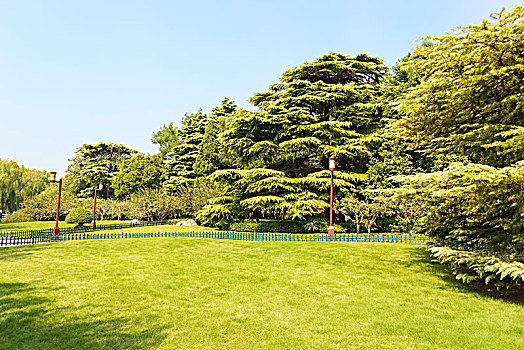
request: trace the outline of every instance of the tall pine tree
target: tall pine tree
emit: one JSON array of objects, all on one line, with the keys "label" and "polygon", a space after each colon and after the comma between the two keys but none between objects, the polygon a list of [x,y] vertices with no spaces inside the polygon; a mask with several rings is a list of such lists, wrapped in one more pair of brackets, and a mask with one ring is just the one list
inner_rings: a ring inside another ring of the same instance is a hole
[{"label": "tall pine tree", "polygon": [[228,196],[215,199],[201,213],[201,217],[213,221],[225,220],[255,212],[271,210],[292,218],[305,218],[328,206],[329,173],[327,169],[328,157],[336,157],[335,185],[337,190],[350,189],[364,179],[370,154],[368,145],[376,140],[375,132],[380,123],[383,111],[379,83],[387,70],[380,59],[363,54],[352,57],[331,53],[285,72],[280,79],[280,83],[271,85],[269,91],[256,94],[249,100],[259,109],[255,111],[240,110],[231,120],[222,136],[227,148],[227,153],[235,157],[232,169],[220,170],[211,175],[212,179],[226,184]]},{"label": "tall pine tree", "polygon": [[227,122],[238,109],[237,105],[233,101],[226,97],[222,102],[220,106],[213,108],[209,116],[202,141],[199,147],[199,153],[193,166],[193,169],[198,176],[207,176],[219,169],[226,169],[231,161],[224,155],[224,145],[222,139],[218,136],[225,131]]},{"label": "tall pine tree", "polygon": [[172,148],[166,155],[163,166],[163,187],[166,192],[170,194],[174,194],[180,186],[190,184],[196,177],[193,167],[199,153],[199,147],[203,139],[208,120],[208,116],[200,110],[198,112],[190,114],[186,114],[182,122],[182,126],[178,131],[180,143]]}]

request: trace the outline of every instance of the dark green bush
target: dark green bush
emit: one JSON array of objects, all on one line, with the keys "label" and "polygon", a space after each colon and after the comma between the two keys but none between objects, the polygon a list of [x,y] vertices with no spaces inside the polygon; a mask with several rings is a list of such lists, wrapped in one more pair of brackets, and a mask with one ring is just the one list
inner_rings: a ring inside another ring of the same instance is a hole
[{"label": "dark green bush", "polygon": [[286,233],[303,233],[307,232],[304,226],[304,222],[296,221],[289,221],[267,220],[260,220],[259,224],[255,221],[250,221],[234,222],[230,223],[226,229],[233,231],[246,232],[263,232]]},{"label": "dark green bush", "polygon": [[5,217],[1,222],[4,223],[8,223],[27,222],[34,221],[34,217],[29,213],[23,209],[21,209],[14,213]]},{"label": "dark green bush", "polygon": [[[307,220],[304,224],[304,229],[309,233],[323,233],[328,232],[329,224],[326,218],[322,217],[312,217]],[[336,233],[342,233],[346,232],[345,228],[338,224],[334,223],[333,226]]]},{"label": "dark green bush", "polygon": [[[260,232],[283,233],[327,233],[328,228],[328,224],[326,220],[322,218],[313,218],[307,221],[279,220],[262,220],[258,223],[255,221],[242,221],[229,223],[227,227],[220,228],[226,230],[244,232]],[[338,224],[334,224],[335,232],[339,233],[346,232],[344,228]]]},{"label": "dark green bush", "polygon": [[88,210],[84,208],[75,208],[67,215],[65,221],[69,224],[74,224],[83,225],[91,222],[92,218],[92,213]]}]

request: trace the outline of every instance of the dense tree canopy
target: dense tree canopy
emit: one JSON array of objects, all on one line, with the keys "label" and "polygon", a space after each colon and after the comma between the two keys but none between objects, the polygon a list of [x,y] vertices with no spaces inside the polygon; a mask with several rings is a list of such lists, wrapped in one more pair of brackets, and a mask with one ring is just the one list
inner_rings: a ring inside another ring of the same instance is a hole
[{"label": "dense tree canopy", "polygon": [[196,177],[193,166],[199,153],[199,148],[204,136],[205,131],[208,120],[208,116],[200,110],[198,112],[184,115],[185,117],[182,121],[182,127],[177,131],[180,138],[180,143],[171,149],[166,155],[163,168],[163,188],[167,193],[172,194],[176,192],[179,187],[192,182]]},{"label": "dense tree canopy", "polygon": [[419,84],[413,87],[401,98],[401,107],[407,116],[397,123],[396,130],[432,155],[447,153],[467,162],[457,163],[442,171],[405,177],[402,188],[395,190],[397,196],[408,198],[417,197],[430,205],[431,211],[422,227],[423,231],[433,237],[433,252],[440,260],[449,263],[463,280],[483,279],[487,282],[493,280],[503,283],[509,280],[524,281],[524,242],[523,236],[524,220],[524,181],[522,168],[524,159],[524,87],[522,83],[524,75],[524,9],[516,6],[511,12],[501,12],[492,16],[492,21],[458,28],[451,34],[429,38],[432,44],[416,48],[412,59],[405,64],[425,73]]},{"label": "dense tree canopy", "polygon": [[401,101],[400,107],[408,116],[399,122],[401,132],[422,145],[436,152],[455,153],[467,156],[470,161],[497,166],[504,166],[524,158],[524,76],[524,22],[522,18],[524,11],[522,7],[517,7],[510,12],[503,11],[492,16],[492,21],[483,21],[481,24],[455,28],[452,34],[425,38],[428,44],[417,47],[409,60],[404,61],[404,69],[423,73],[420,84],[414,85]]},{"label": "dense tree canopy", "polygon": [[85,144],[78,148],[76,152],[76,157],[70,160],[71,162],[67,169],[67,180],[71,185],[72,191],[81,197],[88,197],[92,195],[99,182],[103,182],[104,188],[100,195],[105,198],[112,198],[114,194],[114,190],[112,184],[113,178],[118,172],[122,159],[130,158],[138,152],[122,145],[101,142],[97,144]]},{"label": "dense tree canopy", "polygon": [[209,217],[221,218],[226,213],[273,210],[287,213],[290,217],[303,218],[320,208],[327,206],[327,189],[329,185],[329,173],[326,169],[328,158],[332,156],[336,157],[338,165],[336,180],[337,189],[349,188],[363,179],[370,153],[367,145],[377,139],[373,133],[380,124],[383,110],[382,102],[378,97],[380,93],[379,83],[387,69],[380,59],[363,54],[352,57],[332,53],[323,56],[312,63],[308,62],[283,74],[280,83],[271,85],[269,92],[255,94],[250,101],[260,110],[256,111],[239,110],[229,121],[223,136],[228,153],[233,155],[235,169],[220,170],[211,175],[213,180],[227,184],[228,197],[220,198],[204,209]]},{"label": "dense tree canopy", "polygon": [[141,189],[157,189],[161,186],[162,159],[160,154],[151,156],[142,154],[138,154],[131,158],[126,158],[121,161],[118,172],[114,176],[112,182],[112,186],[114,190],[115,198],[120,199],[124,199],[129,198],[130,195]]},{"label": "dense tree canopy", "polygon": [[178,128],[172,123],[165,125],[156,132],[154,132],[151,140],[153,144],[158,144],[160,153],[163,159],[169,151],[181,143],[178,133]]},{"label": "dense tree canopy", "polygon": [[234,114],[238,108],[230,99],[226,97],[220,106],[213,108],[209,116],[202,141],[199,146],[199,152],[193,165],[193,169],[198,176],[207,176],[219,169],[225,169],[233,162],[227,156],[225,152],[223,140],[219,137],[226,129],[226,123]]}]

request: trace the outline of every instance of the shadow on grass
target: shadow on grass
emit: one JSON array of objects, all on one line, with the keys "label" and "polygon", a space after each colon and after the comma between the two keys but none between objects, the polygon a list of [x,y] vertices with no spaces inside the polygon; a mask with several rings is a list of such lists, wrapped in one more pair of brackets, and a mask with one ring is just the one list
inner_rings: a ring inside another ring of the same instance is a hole
[{"label": "shadow on grass", "polygon": [[412,258],[408,261],[399,261],[398,264],[411,268],[415,266],[424,270],[429,271],[434,275],[439,276],[446,284],[448,286],[466,293],[473,293],[479,296],[504,300],[504,301],[519,305],[524,305],[524,285],[517,285],[509,289],[496,290],[496,288],[490,285],[486,285],[482,282],[463,283],[455,278],[455,276],[443,265],[434,261],[429,252],[423,248],[410,248],[409,253]]},{"label": "shadow on grass", "polygon": [[[64,307],[57,307],[52,299],[45,297],[35,297],[30,295],[36,290],[28,283],[0,283],[0,349],[143,349],[155,347],[161,343],[165,338],[162,327],[155,327],[154,329],[138,330],[132,320],[120,317],[108,317],[103,319],[87,320],[81,318],[80,308]],[[78,315],[75,319],[62,319],[63,313],[69,316]],[[46,294],[52,295],[53,290],[45,290]],[[41,294],[43,290],[39,289],[37,293]]]},{"label": "shadow on grass", "polygon": [[40,244],[22,245],[7,247],[0,247],[0,261],[10,261],[19,259],[26,258],[36,252],[50,248],[52,244],[53,244],[53,249],[57,249],[61,248],[55,244],[51,243],[42,243]]}]

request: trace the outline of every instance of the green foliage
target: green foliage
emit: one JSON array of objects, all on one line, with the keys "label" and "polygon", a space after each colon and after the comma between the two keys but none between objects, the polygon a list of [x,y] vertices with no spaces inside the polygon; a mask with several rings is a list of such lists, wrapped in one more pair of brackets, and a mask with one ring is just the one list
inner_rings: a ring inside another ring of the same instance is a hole
[{"label": "green foliage", "polygon": [[92,213],[88,210],[84,208],[75,208],[66,216],[65,221],[66,223],[71,224],[83,225],[91,222],[92,220]]},{"label": "green foliage", "polygon": [[357,235],[359,234],[361,225],[365,223],[368,233],[371,233],[372,228],[380,217],[386,217],[392,210],[391,204],[389,202],[385,197],[367,192],[362,199],[350,194],[345,196],[335,204],[335,208],[342,213],[347,221],[351,221],[355,226]]},{"label": "green foliage", "polygon": [[169,195],[160,189],[155,189],[145,188],[138,191],[131,195],[130,200],[126,203],[130,216],[137,219],[154,220],[163,220],[188,217],[195,217],[198,211],[202,209],[207,204],[209,199],[223,194],[221,187],[202,178],[197,178],[191,183],[187,183],[178,187],[177,192],[173,195]]},{"label": "green foliage", "polygon": [[0,208],[4,213],[16,211],[19,207],[21,202],[27,197],[31,197],[40,193],[48,186],[47,173],[44,171],[40,171],[26,168],[26,167],[18,165],[18,163],[14,161],[0,159]]},{"label": "green foliage", "polygon": [[230,162],[225,154],[223,140],[218,136],[226,130],[226,124],[228,119],[236,112],[238,107],[228,98],[224,98],[220,107],[213,108],[207,123],[202,141],[199,146],[199,152],[193,165],[193,169],[198,176],[207,176],[219,169],[226,169]]},{"label": "green foliage", "polygon": [[255,112],[240,110],[229,120],[226,130],[222,135],[227,154],[234,160],[232,168],[215,172],[211,177],[212,181],[218,181],[226,186],[228,198],[205,209],[207,214],[220,219],[245,217],[250,213],[270,209],[280,211],[286,217],[294,219],[305,219],[320,208],[326,208],[330,174],[326,170],[329,156],[337,157],[337,167],[335,187],[337,193],[343,189],[350,189],[363,180],[370,154],[369,145],[376,142],[378,138],[373,132],[379,126],[383,108],[378,83],[382,78],[386,69],[381,60],[364,54],[351,57],[332,53],[285,72],[281,78],[281,83],[271,85],[268,92],[255,94],[250,100],[259,110]]},{"label": "green foliage", "polygon": [[524,235],[522,229],[524,225],[524,199],[522,195],[524,191],[524,161],[512,166],[499,169],[484,165],[473,164],[463,165],[459,163],[444,171],[434,173],[414,175],[399,179],[403,181],[404,185],[399,191],[407,193],[410,197],[425,201],[429,207],[427,218],[423,223],[423,229],[439,244],[445,245],[455,249],[459,247],[462,241],[466,241],[488,254],[497,254],[502,253],[508,256],[522,256],[524,249]]},{"label": "green foliage", "polygon": [[149,221],[160,220],[164,220],[176,217],[177,213],[177,205],[175,197],[168,195],[160,189],[154,189],[144,188],[132,194],[129,202],[129,213],[132,218],[142,220],[144,219]]},{"label": "green foliage", "polygon": [[103,183],[104,189],[99,193],[102,198],[111,198],[114,196],[113,179],[118,172],[123,159],[130,158],[138,152],[122,145],[101,142],[97,144],[84,144],[76,150],[76,157],[70,160],[71,162],[67,169],[66,177],[64,181],[70,183],[73,193],[81,197],[90,197],[94,195],[94,190],[98,185],[99,181]]},{"label": "green foliage", "polygon": [[[309,218],[307,221],[283,220],[269,220],[265,219],[258,222],[254,221],[238,221],[229,223],[227,226],[222,227],[222,229],[227,229],[232,231],[247,232],[260,232],[283,233],[326,233],[329,225],[325,219],[320,217]],[[334,224],[335,232],[340,233],[347,232],[341,225]]]},{"label": "green foliage", "polygon": [[[524,254],[524,204],[522,195],[524,189],[524,88],[522,81],[524,62],[524,8],[517,6],[508,12],[502,11],[492,15],[492,21],[484,21],[480,24],[455,28],[454,33],[426,38],[430,42],[417,48],[409,59],[402,63],[403,69],[420,73],[420,84],[412,86],[399,100],[400,110],[406,115],[396,123],[394,130],[434,157],[433,172],[397,178],[404,184],[394,191],[396,198],[414,202],[405,207],[404,213],[411,215],[419,209],[422,202],[426,210],[425,217],[418,221],[422,230],[431,236],[437,250],[433,250],[439,260],[451,265],[460,280],[467,281],[477,279],[506,283],[506,269],[522,263]],[[453,159],[462,161],[445,168],[445,162]]]},{"label": "green foliage", "polygon": [[2,218],[1,223],[5,224],[10,223],[27,222],[34,221],[34,217],[26,210],[22,209],[14,213],[7,216],[3,219]]},{"label": "green foliage", "polygon": [[409,143],[399,138],[391,137],[384,137],[379,143],[378,149],[374,152],[372,158],[370,159],[368,171],[366,172],[367,178],[367,188],[388,188],[393,186],[391,179],[392,176],[413,174],[419,170],[417,154],[409,149]]},{"label": "green foliage", "polygon": [[131,206],[129,201],[121,201],[113,200],[97,199],[96,212],[99,216],[101,220],[108,219],[125,220],[129,218],[128,216]]},{"label": "green foliage", "polygon": [[[50,184],[45,190],[37,195],[24,200],[21,205],[22,209],[34,218],[35,220],[40,221],[54,220],[56,216],[57,203],[58,199],[58,184]],[[86,199],[80,199],[74,196],[68,183],[64,180],[61,194],[60,213],[60,218],[64,218],[72,209],[80,206],[87,207]],[[92,206],[92,198],[90,202]]]},{"label": "green foliage", "polygon": [[[328,232],[329,224],[328,220],[324,217],[320,216],[315,216],[308,218],[304,224],[304,228],[305,232],[314,233],[324,233]],[[333,223],[333,228],[334,226],[335,233],[342,233],[347,232],[345,228],[339,224]]]},{"label": "green foliage", "polygon": [[232,231],[247,232],[263,232],[286,233],[303,233],[307,231],[304,227],[304,222],[296,221],[263,220],[259,222],[253,221],[248,221],[234,222],[230,223],[227,229]]},{"label": "green foliage", "polygon": [[458,163],[444,171],[428,174],[421,174],[402,178],[404,185],[398,191],[409,194],[409,198],[418,198],[425,201],[429,209],[425,218],[421,223],[422,230],[432,237],[432,242],[437,249],[432,250],[439,260],[451,266],[459,279],[466,281],[480,279],[488,282],[492,280],[498,284],[517,283],[517,279],[505,279],[507,266],[521,266],[524,261],[524,236],[522,228],[524,227],[524,197],[524,162],[512,166],[499,169],[485,165],[471,164],[465,165]]},{"label": "green foliage", "polygon": [[153,133],[151,142],[152,141],[153,144],[157,144],[159,147],[161,158],[164,159],[167,153],[175,147],[179,145],[181,142],[178,132],[178,128],[171,123],[170,124],[162,126],[159,131]]},{"label": "green foliage", "polygon": [[177,210],[177,217],[196,217],[198,213],[203,207],[207,205],[209,201],[217,197],[224,195],[223,187],[216,183],[210,181],[204,178],[197,178],[190,184],[181,185],[174,196]]},{"label": "green foliage", "polygon": [[487,284],[494,284],[497,288],[508,287],[516,283],[524,283],[524,263],[515,260],[511,261],[492,256],[484,256],[474,252],[459,250],[455,250],[448,247],[434,246],[429,248],[429,250],[435,259],[449,267],[458,280],[467,283],[474,281],[480,280]]},{"label": "green foliage", "polygon": [[157,189],[160,187],[160,182],[162,170],[162,160],[160,155],[149,156],[147,155],[139,154],[131,158],[123,159],[120,164],[118,172],[113,176],[112,186],[114,190],[115,197],[118,199],[126,199],[130,197],[130,195],[136,192],[140,189],[148,188]]},{"label": "green foliage", "polygon": [[423,72],[420,83],[410,88],[408,93],[400,99],[400,108],[407,116],[398,122],[397,128],[401,133],[412,138],[419,145],[427,147],[437,153],[453,153],[466,156],[473,162],[497,166],[508,165],[524,158],[524,86],[522,82],[524,59],[522,53],[524,49],[524,7],[515,6],[510,12],[502,11],[492,16],[492,21],[483,21],[481,24],[455,28],[452,34],[424,38],[432,43],[417,47],[410,59],[403,63],[407,70]]},{"label": "green foliage", "polygon": [[177,145],[169,150],[164,160],[162,177],[163,181],[163,187],[166,192],[170,194],[174,194],[180,186],[190,183],[197,177],[192,167],[199,153],[199,147],[203,139],[208,120],[208,116],[200,110],[198,112],[190,114],[186,114],[182,122],[182,127],[177,131],[181,142]]}]

